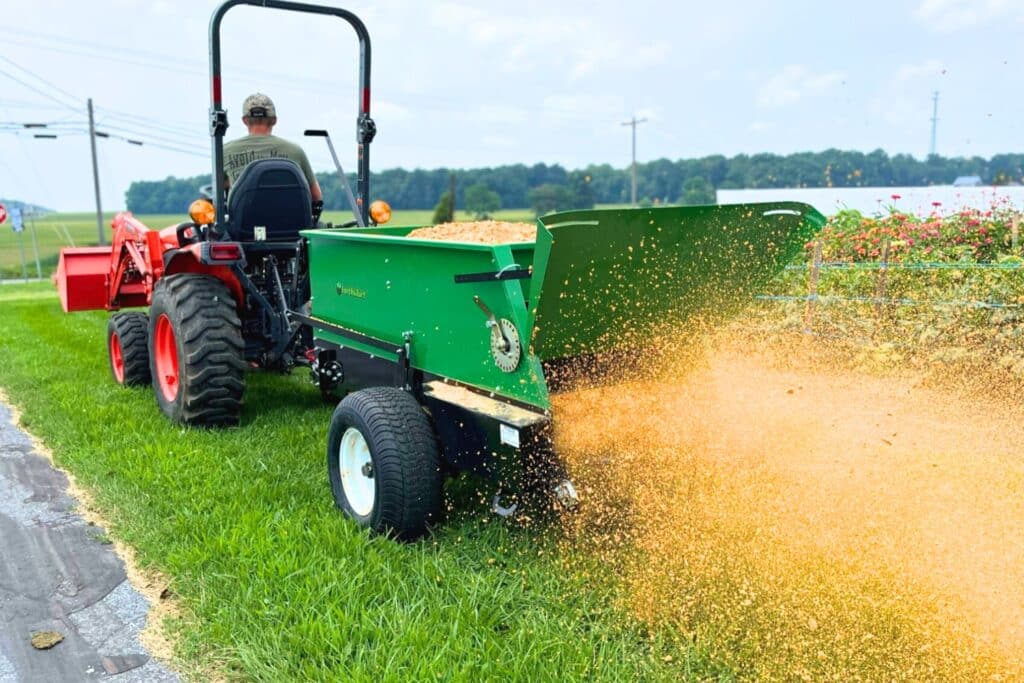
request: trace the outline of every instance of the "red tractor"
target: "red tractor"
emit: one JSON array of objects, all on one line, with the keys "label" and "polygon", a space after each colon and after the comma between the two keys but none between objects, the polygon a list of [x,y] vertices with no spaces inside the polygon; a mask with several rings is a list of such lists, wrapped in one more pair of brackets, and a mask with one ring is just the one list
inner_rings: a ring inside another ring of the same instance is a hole
[{"label": "red tractor", "polygon": [[[228,0],[215,11],[210,26],[211,82],[210,130],[212,141],[213,185],[189,208],[190,221],[155,231],[125,211],[114,217],[112,246],[63,249],[56,280],[65,312],[96,309],[115,311],[107,326],[111,373],[117,383],[128,386],[153,383],[158,404],[167,417],[183,424],[210,426],[230,425],[238,423],[247,366],[286,371],[296,365],[309,365],[321,390],[329,393],[340,381],[340,366],[325,352],[314,349],[310,327],[304,320],[310,296],[306,242],[299,231],[317,226],[308,184],[297,164],[284,159],[264,159],[248,164],[227,194],[222,143],[229,122],[221,99],[220,24],[227,11],[237,5],[251,5],[339,17],[353,26],[360,44],[360,84],[357,124],[358,159],[357,190],[353,196],[326,131],[307,131],[307,135],[326,137],[353,213],[352,225],[387,222],[391,210],[382,201],[369,208],[369,148],[377,130],[370,114],[370,40],[364,24],[353,14],[342,9],[274,0]],[[149,306],[149,313],[120,310]]]}]

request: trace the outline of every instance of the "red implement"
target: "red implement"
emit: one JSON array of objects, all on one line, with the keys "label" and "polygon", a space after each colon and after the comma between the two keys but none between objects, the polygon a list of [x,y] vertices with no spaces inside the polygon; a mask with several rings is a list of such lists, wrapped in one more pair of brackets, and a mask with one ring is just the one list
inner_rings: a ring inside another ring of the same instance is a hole
[{"label": "red implement", "polygon": [[61,250],[56,278],[61,304],[64,311],[69,312],[107,308],[106,278],[110,268],[112,250],[108,247],[85,247],[83,248],[69,248]]},{"label": "red implement", "polygon": [[[113,238],[111,247],[66,248],[61,251],[56,280],[63,311],[106,310],[115,311],[122,308],[145,307],[151,303],[153,288],[160,276],[181,272],[206,273],[224,281],[231,289],[239,306],[243,300],[242,288],[229,266],[203,262],[201,245],[196,243],[179,246],[179,227],[187,236],[194,226],[172,226],[159,231],[150,229],[128,212],[117,213],[112,222]],[[243,257],[240,247],[233,243],[217,243],[211,250],[210,259],[217,261],[231,261]],[[174,254],[168,254],[165,268],[165,253],[173,250]]]}]

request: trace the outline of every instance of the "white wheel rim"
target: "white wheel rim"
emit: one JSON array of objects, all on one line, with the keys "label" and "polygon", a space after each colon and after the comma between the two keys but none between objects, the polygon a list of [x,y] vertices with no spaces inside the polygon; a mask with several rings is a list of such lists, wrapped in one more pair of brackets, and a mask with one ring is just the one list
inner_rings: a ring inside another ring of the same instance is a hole
[{"label": "white wheel rim", "polygon": [[340,476],[345,496],[353,512],[362,517],[368,516],[373,508],[375,500],[375,483],[370,452],[364,437],[358,429],[350,426],[342,436],[338,457]]}]

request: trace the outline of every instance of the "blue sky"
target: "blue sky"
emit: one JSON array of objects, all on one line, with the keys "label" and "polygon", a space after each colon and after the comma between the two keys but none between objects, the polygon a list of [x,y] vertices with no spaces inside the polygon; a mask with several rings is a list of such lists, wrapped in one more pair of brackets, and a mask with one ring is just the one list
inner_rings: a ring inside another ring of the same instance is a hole
[{"label": "blue sky", "polygon": [[[464,167],[543,162],[576,167],[592,163],[629,164],[629,129],[619,125],[635,112],[649,120],[638,129],[638,159],[839,148],[927,154],[932,91],[940,90],[938,152],[947,155],[983,155],[1023,151],[1024,3],[1017,0],[918,0],[842,3],[783,0],[771,3],[741,2],[416,2],[405,0],[341,2],[364,19],[373,40],[373,114],[380,132],[372,148],[372,168]],[[0,122],[61,121],[69,133],[51,141],[0,131],[0,196],[21,198],[64,210],[88,210],[93,203],[88,141],[81,133],[86,96],[95,98],[101,131],[148,142],[140,148],[114,138],[99,141],[104,208],[119,209],[130,181],[207,172],[207,26],[215,1],[111,0],[83,3],[38,0],[6,7],[0,34]],[[294,138],[306,127],[330,128],[346,168],[354,168],[357,46],[352,31],[341,22],[244,7],[231,10],[224,22],[225,97],[232,124],[228,137],[242,133],[238,108],[249,91],[264,90],[278,103],[280,134]],[[316,170],[331,170],[330,158],[318,140],[304,141]]]}]

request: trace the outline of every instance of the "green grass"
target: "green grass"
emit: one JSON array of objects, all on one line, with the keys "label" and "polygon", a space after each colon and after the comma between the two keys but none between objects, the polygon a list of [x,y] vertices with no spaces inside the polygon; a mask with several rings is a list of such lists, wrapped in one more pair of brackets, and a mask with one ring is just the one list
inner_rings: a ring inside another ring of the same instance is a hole
[{"label": "green grass", "polygon": [[472,490],[454,495],[455,512],[433,537],[410,546],[370,536],[335,510],[326,479],[323,448],[330,411],[301,372],[291,377],[250,373],[241,427],[218,431],[190,430],[169,424],[159,413],[150,389],[119,389],[109,377],[105,348],[105,313],[63,315],[55,298],[38,286],[6,285],[0,292],[0,384],[23,412],[24,423],[51,447],[59,464],[74,473],[113,524],[107,533],[136,547],[141,563],[166,573],[186,615],[174,624],[179,665],[196,678],[212,667],[233,678],[267,680],[421,681],[668,680],[725,677],[688,649],[681,654],[667,633],[649,633],[611,606],[614,577],[598,572],[587,577],[566,573],[557,546],[559,528],[521,529],[494,518]]},{"label": "green grass", "polygon": [[[9,221],[0,226],[0,278],[9,279],[22,278],[22,263],[21,248],[23,243],[28,278],[36,278],[35,252],[32,241],[33,226],[43,276],[47,277],[55,270],[60,249],[69,246],[90,246],[98,244],[98,231],[94,213],[58,213],[40,217],[32,221],[26,221],[24,233],[20,236],[11,230]],[[421,225],[430,224],[433,210],[403,210],[394,212],[391,225]],[[187,207],[183,207],[181,215],[139,215],[139,219],[150,227],[160,229],[184,220]],[[532,221],[535,217],[530,209],[510,209],[497,212],[495,219],[515,221]],[[351,214],[347,212],[333,211],[324,213],[323,220],[340,224],[350,220]],[[110,222],[115,214],[107,213],[104,218],[105,239],[109,242],[111,235]],[[472,220],[471,214],[460,210],[456,215],[457,220]]]}]

